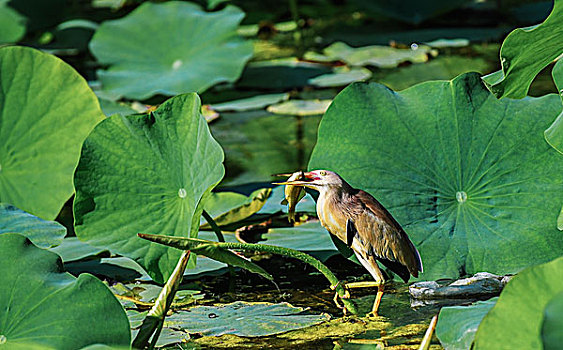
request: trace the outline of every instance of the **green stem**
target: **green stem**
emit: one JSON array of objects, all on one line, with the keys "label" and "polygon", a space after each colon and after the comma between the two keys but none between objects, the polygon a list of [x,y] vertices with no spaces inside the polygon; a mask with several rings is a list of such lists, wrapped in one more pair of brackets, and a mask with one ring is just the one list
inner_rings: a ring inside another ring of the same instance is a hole
[{"label": "green stem", "polygon": [[217,224],[214,220],[210,215],[210,214],[203,210],[202,215],[207,222],[215,233],[219,242],[225,242],[225,240],[221,230]]},{"label": "green stem", "polygon": [[[225,242],[224,236],[221,230],[215,221],[210,214],[203,210],[202,215],[207,222],[215,233],[219,242]],[[233,293],[235,289],[235,276],[236,276],[234,268],[230,265],[228,265],[229,275],[229,282],[228,291]]]},{"label": "green stem", "polygon": [[174,270],[159,294],[153,306],[148,313],[132,345],[134,348],[143,349],[147,346],[149,340],[153,335],[153,342],[155,345],[161,330],[166,315],[170,307],[182,280],[190,255],[190,251],[182,251],[182,254]]},{"label": "green stem", "polygon": [[244,250],[258,252],[264,252],[281,255],[298,259],[310,265],[323,274],[331,284],[331,288],[335,289],[342,301],[345,307],[353,314],[357,314],[356,306],[352,302],[349,297],[349,294],[337,278],[328,267],[315,258],[305,253],[291,249],[283,247],[259,244],[237,243],[225,242],[227,243],[217,243],[218,246],[225,249]]}]

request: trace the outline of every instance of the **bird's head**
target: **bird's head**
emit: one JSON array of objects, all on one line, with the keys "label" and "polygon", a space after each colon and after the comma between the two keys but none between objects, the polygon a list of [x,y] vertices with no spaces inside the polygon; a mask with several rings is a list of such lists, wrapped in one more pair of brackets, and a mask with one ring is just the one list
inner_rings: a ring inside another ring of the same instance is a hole
[{"label": "bird's head", "polygon": [[303,173],[303,179],[283,182],[274,183],[280,185],[286,185],[301,186],[313,189],[322,192],[335,187],[339,188],[343,186],[344,181],[339,175],[334,172],[326,170],[316,170],[312,171]]}]

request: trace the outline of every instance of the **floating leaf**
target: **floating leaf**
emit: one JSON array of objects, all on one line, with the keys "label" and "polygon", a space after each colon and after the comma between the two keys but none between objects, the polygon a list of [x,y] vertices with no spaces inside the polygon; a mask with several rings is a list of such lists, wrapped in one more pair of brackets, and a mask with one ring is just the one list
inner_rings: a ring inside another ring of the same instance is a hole
[{"label": "floating leaf", "polygon": [[428,56],[430,53],[430,48],[426,46],[416,46],[416,49],[400,49],[387,46],[377,46],[377,45],[354,48],[342,42],[336,42],[323,50],[323,55],[307,53],[305,55],[306,59],[321,61],[342,61],[352,66],[373,66],[381,68],[393,68],[404,62],[421,63],[428,61]]},{"label": "floating leaf", "polygon": [[57,254],[61,257],[62,261],[66,263],[69,262],[82,259],[88,257],[97,255],[107,250],[94,247],[87,244],[79,240],[75,237],[65,237],[62,243],[55,247],[49,250]]},{"label": "floating leaf", "polygon": [[85,141],[80,161],[75,175],[76,197],[74,203],[76,235],[90,245],[109,249],[113,252],[132,258],[145,268],[154,280],[159,283],[165,281],[176,265],[181,252],[143,241],[135,235],[139,232],[155,232],[173,235],[196,237],[198,230],[200,217],[205,199],[224,174],[222,150],[210,133],[206,122],[200,114],[200,102],[198,96],[193,93],[178,96],[168,100],[151,113],[123,117],[118,115],[113,116],[100,123]]},{"label": "floating leaf", "polygon": [[[222,226],[240,221],[256,213],[263,207],[271,192],[271,189],[267,188],[265,189],[259,189],[255,191],[248,196],[233,192],[222,192],[212,193],[207,200],[204,206],[205,209],[219,226]],[[212,227],[202,218],[200,222],[202,229],[209,229]]]},{"label": "floating leaf", "polygon": [[267,108],[269,112],[277,114],[288,115],[306,116],[323,114],[327,109],[332,101],[333,100],[290,100],[276,105],[272,105]]},{"label": "floating leaf", "polygon": [[445,307],[440,310],[439,318],[436,328],[436,335],[446,350],[462,350],[471,349],[475,334],[482,320],[495,304],[498,298],[493,298],[486,301],[479,301],[469,306],[461,306]]},{"label": "floating leaf", "polygon": [[274,304],[268,303],[250,303],[239,301],[219,306],[200,306],[191,308],[187,311],[181,311],[172,315],[165,320],[165,327],[180,328],[190,333],[200,333],[206,336],[217,336],[228,334],[249,337],[257,337],[277,334],[317,324],[329,320],[330,316],[326,314],[317,315],[311,314],[304,314],[305,309],[285,303]]},{"label": "floating leaf", "polygon": [[243,99],[225,102],[217,104],[213,104],[211,107],[212,109],[220,112],[227,111],[245,111],[258,109],[262,109],[270,105],[289,99],[289,93],[280,93],[278,94],[270,94],[260,95]]},{"label": "floating leaf", "polygon": [[239,267],[260,275],[269,280],[273,280],[273,277],[267,272],[259,266],[251,262],[250,259],[245,258],[227,249],[222,248],[217,245],[217,242],[198,239],[179,237],[174,237],[161,235],[143,234],[139,234],[139,237],[164,245],[177,248],[177,249],[188,250],[195,254],[207,257],[212,259],[235,267]]},{"label": "floating leaf", "polygon": [[331,87],[344,86],[354,82],[368,80],[372,75],[371,70],[364,68],[354,68],[350,69],[346,67],[336,67],[333,73],[326,74],[318,76],[314,78],[309,79],[309,84],[319,87]]},{"label": "floating leaf", "polygon": [[530,27],[514,29],[505,39],[500,51],[501,70],[483,77],[483,80],[491,91],[498,97],[522,98],[526,96],[531,83],[539,72],[563,53],[563,0],[555,0],[552,12],[543,23]]},{"label": "floating leaf", "polygon": [[335,99],[321,122],[318,139],[309,164],[310,169],[329,169],[337,172],[353,186],[370,192],[383,204],[404,228],[421,253],[425,279],[448,277],[453,278],[482,271],[500,274],[513,273],[530,265],[548,261],[560,255],[563,250],[563,241],[553,222],[563,203],[563,158],[544,141],[540,134],[560,110],[560,103],[556,95],[520,100],[497,100],[481,83],[478,74],[472,73],[459,76],[451,81],[427,82],[397,93],[377,84],[355,83],[341,92]]},{"label": "floating leaf", "polygon": [[556,334],[542,333],[542,323],[547,304],[556,296],[563,292],[563,256],[550,262],[524,270],[511,279],[502,292],[496,304],[484,318],[475,336],[475,349],[543,349],[542,339],[560,334],[561,329],[556,329]]},{"label": "floating leaf", "polygon": [[9,203],[25,211],[44,219],[50,220],[55,218],[64,204],[73,194],[72,176],[78,160],[82,143],[94,126],[104,117],[96,98],[84,79],[68,65],[58,58],[30,48],[20,47],[2,47],[0,51],[0,64],[2,72],[0,79],[0,146],[0,201]]},{"label": "floating leaf", "polygon": [[7,349],[29,349],[34,345],[57,349],[77,349],[90,344],[101,343],[128,346],[130,342],[129,322],[121,305],[103,283],[91,275],[83,274],[77,279],[63,271],[60,259],[56,254],[33,246],[25,237],[17,234],[2,234],[0,238],[0,273],[2,280],[0,287],[0,303],[2,310],[0,321],[0,334],[4,341],[1,346]]},{"label": "floating leaf", "polygon": [[458,39],[437,39],[429,42],[425,42],[424,44],[431,47],[438,48],[452,48],[464,47],[469,46],[470,42],[470,40],[462,38]]},{"label": "floating leaf", "polygon": [[551,299],[546,306],[544,311],[544,315],[541,332],[543,347],[544,350],[556,350],[560,348],[563,343],[563,321],[563,292],[560,292]]},{"label": "floating leaf", "polygon": [[25,23],[25,17],[21,15],[16,11],[7,5],[9,0],[0,0],[0,44],[14,43],[19,41],[24,35],[26,30]]},{"label": "floating leaf", "polygon": [[242,11],[231,5],[220,11],[208,13],[195,4],[177,1],[158,4],[145,2],[124,18],[103,22],[91,40],[90,49],[100,63],[111,66],[106,70],[97,71],[103,88],[111,93],[130,98],[145,99],[156,94],[173,95],[194,91],[201,92],[218,83],[237,80],[246,62],[252,56],[252,45],[236,35],[236,28],[245,15]]},{"label": "floating leaf", "polygon": [[47,248],[58,245],[62,242],[66,234],[66,228],[57,222],[51,221],[46,221],[23,211],[9,204],[4,203],[0,203],[0,234],[7,233],[16,233],[21,234],[28,238],[36,245],[42,248]]},{"label": "floating leaf", "polygon": [[[550,127],[546,130],[544,134],[547,141],[550,145],[563,154],[563,110],[557,118]],[[552,72],[553,78],[563,102],[563,59],[560,59],[555,65]]]}]

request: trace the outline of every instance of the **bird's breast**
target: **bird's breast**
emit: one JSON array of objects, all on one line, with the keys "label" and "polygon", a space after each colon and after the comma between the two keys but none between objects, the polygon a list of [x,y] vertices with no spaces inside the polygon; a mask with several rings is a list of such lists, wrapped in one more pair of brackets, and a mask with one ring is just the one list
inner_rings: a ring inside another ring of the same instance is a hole
[{"label": "bird's breast", "polygon": [[326,198],[326,196],[319,196],[317,204],[317,214],[321,222],[322,226],[326,228],[330,233],[335,235],[344,242],[346,242],[346,222],[347,218],[345,213],[340,212],[335,204],[331,200]]}]

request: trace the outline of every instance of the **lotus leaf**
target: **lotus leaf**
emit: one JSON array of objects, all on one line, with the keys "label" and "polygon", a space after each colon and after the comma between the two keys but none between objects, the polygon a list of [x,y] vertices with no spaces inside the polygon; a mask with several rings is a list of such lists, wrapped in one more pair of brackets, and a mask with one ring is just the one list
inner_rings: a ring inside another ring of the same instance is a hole
[{"label": "lotus leaf", "polygon": [[311,53],[307,53],[304,58],[321,62],[330,61],[342,61],[352,66],[374,66],[380,68],[393,68],[404,62],[421,63],[428,61],[428,56],[431,52],[429,47],[425,46],[415,46],[411,49],[400,49],[387,46],[377,46],[377,45],[354,48],[342,42],[336,42],[323,50],[323,55]]},{"label": "lotus leaf", "polygon": [[372,75],[370,70],[366,68],[354,68],[350,69],[346,67],[336,67],[333,73],[326,74],[322,75],[309,79],[309,84],[319,87],[333,87],[344,86],[354,82],[368,80]]},{"label": "lotus leaf", "polygon": [[269,106],[267,109],[270,112],[276,114],[289,115],[304,116],[319,115],[324,113],[327,109],[332,101],[333,100],[289,100],[291,101],[286,101],[279,104]]},{"label": "lotus leaf", "polygon": [[[557,118],[553,123],[545,132],[545,136],[548,143],[561,153],[563,154],[563,110]],[[555,65],[552,72],[553,78],[563,102],[563,59],[560,59]]]},{"label": "lotus leaf", "polygon": [[557,350],[563,343],[563,321],[563,290],[552,298],[545,307],[541,333],[542,337],[543,347],[544,350]]},{"label": "lotus leaf", "polygon": [[496,304],[482,321],[475,336],[475,350],[488,349],[543,349],[543,339],[560,337],[561,329],[548,326],[542,330],[542,323],[545,322],[544,313],[549,323],[556,320],[549,321],[554,306],[549,302],[556,296],[560,297],[563,290],[563,256],[547,263],[529,268],[521,272],[511,279],[502,292]]},{"label": "lotus leaf", "polygon": [[555,0],[553,10],[543,23],[530,27],[514,29],[505,39],[500,50],[501,69],[482,78],[492,92],[498,97],[522,98],[526,96],[531,83],[538,73],[563,53],[563,0]]},{"label": "lotus leaf", "polygon": [[0,0],[0,44],[13,43],[17,42],[24,36],[26,28],[25,27],[25,17],[20,14],[16,11],[7,5],[8,0]]},{"label": "lotus leaf", "polygon": [[0,203],[0,234],[7,233],[18,233],[24,235],[36,245],[42,248],[47,248],[61,244],[66,234],[66,228],[57,222],[51,221],[46,221],[34,216],[8,204]]},{"label": "lotus leaf", "polygon": [[482,320],[495,304],[498,298],[493,298],[486,301],[479,301],[469,306],[463,306],[445,307],[440,310],[439,318],[436,327],[436,335],[446,350],[462,350],[471,349],[474,338],[479,325]]},{"label": "lotus leaf", "polygon": [[483,85],[478,74],[468,73],[449,81],[426,82],[396,93],[378,84],[355,83],[344,90],[336,97],[320,124],[317,142],[309,164],[310,169],[329,169],[337,172],[353,186],[370,192],[384,205],[405,229],[421,253],[424,269],[423,279],[452,278],[483,271],[499,274],[514,273],[530,265],[548,261],[560,255],[563,250],[563,240],[554,223],[563,202],[563,158],[547,144],[541,135],[544,129],[560,111],[560,103],[556,95],[520,100],[497,100]]},{"label": "lotus leaf", "polygon": [[317,315],[311,314],[304,314],[304,308],[295,307],[287,303],[272,304],[268,303],[250,303],[238,301],[233,303],[219,306],[202,306],[194,307],[187,311],[180,311],[167,318],[165,322],[165,327],[180,328],[190,333],[200,333],[207,336],[218,336],[226,334],[253,337],[272,335],[310,326],[329,320],[330,316],[326,314]]},{"label": "lotus leaf", "polygon": [[98,122],[104,118],[96,98],[84,79],[71,67],[56,57],[30,48],[13,46],[0,48],[0,65],[2,73],[0,77],[0,164],[0,201],[11,204],[42,219],[51,220],[55,218],[64,204],[73,194],[72,176],[78,160],[82,143],[88,134]]},{"label": "lotus leaf", "polygon": [[281,93],[277,94],[273,94],[259,95],[247,98],[210,105],[212,109],[220,112],[227,111],[245,111],[250,110],[261,109],[273,104],[283,101],[287,100],[289,97],[289,93]]},{"label": "lotus leaf", "polygon": [[4,341],[0,347],[8,349],[31,349],[38,347],[57,349],[77,349],[90,344],[103,343],[113,345],[129,346],[130,341],[129,323],[123,308],[104,284],[90,274],[83,274],[77,279],[62,270],[62,262],[56,254],[36,247],[23,236],[16,234],[2,234],[0,238],[0,273],[2,280],[0,287],[0,336]]},{"label": "lotus leaf", "polygon": [[152,113],[124,116],[114,115],[98,125],[84,143],[81,158],[75,174],[76,197],[74,204],[76,234],[78,238],[93,246],[107,249],[135,260],[159,283],[164,282],[176,265],[181,252],[163,246],[146,242],[137,237],[137,232],[152,232],[193,238],[197,235],[203,204],[213,188],[222,178],[224,174],[222,149],[210,133],[206,122],[200,113],[200,102],[196,93],[176,96],[161,105]]},{"label": "lotus leaf", "polygon": [[124,18],[103,22],[94,35],[90,44],[91,51],[101,63],[110,66],[107,70],[99,70],[98,75],[102,83],[103,89],[113,94],[130,98],[145,99],[155,94],[172,95],[193,91],[202,92],[219,82],[231,82],[238,79],[246,62],[252,56],[252,45],[238,36],[236,29],[245,14],[236,7],[231,5],[220,11],[207,13],[195,4],[178,1],[170,1],[159,4],[145,2]]}]

